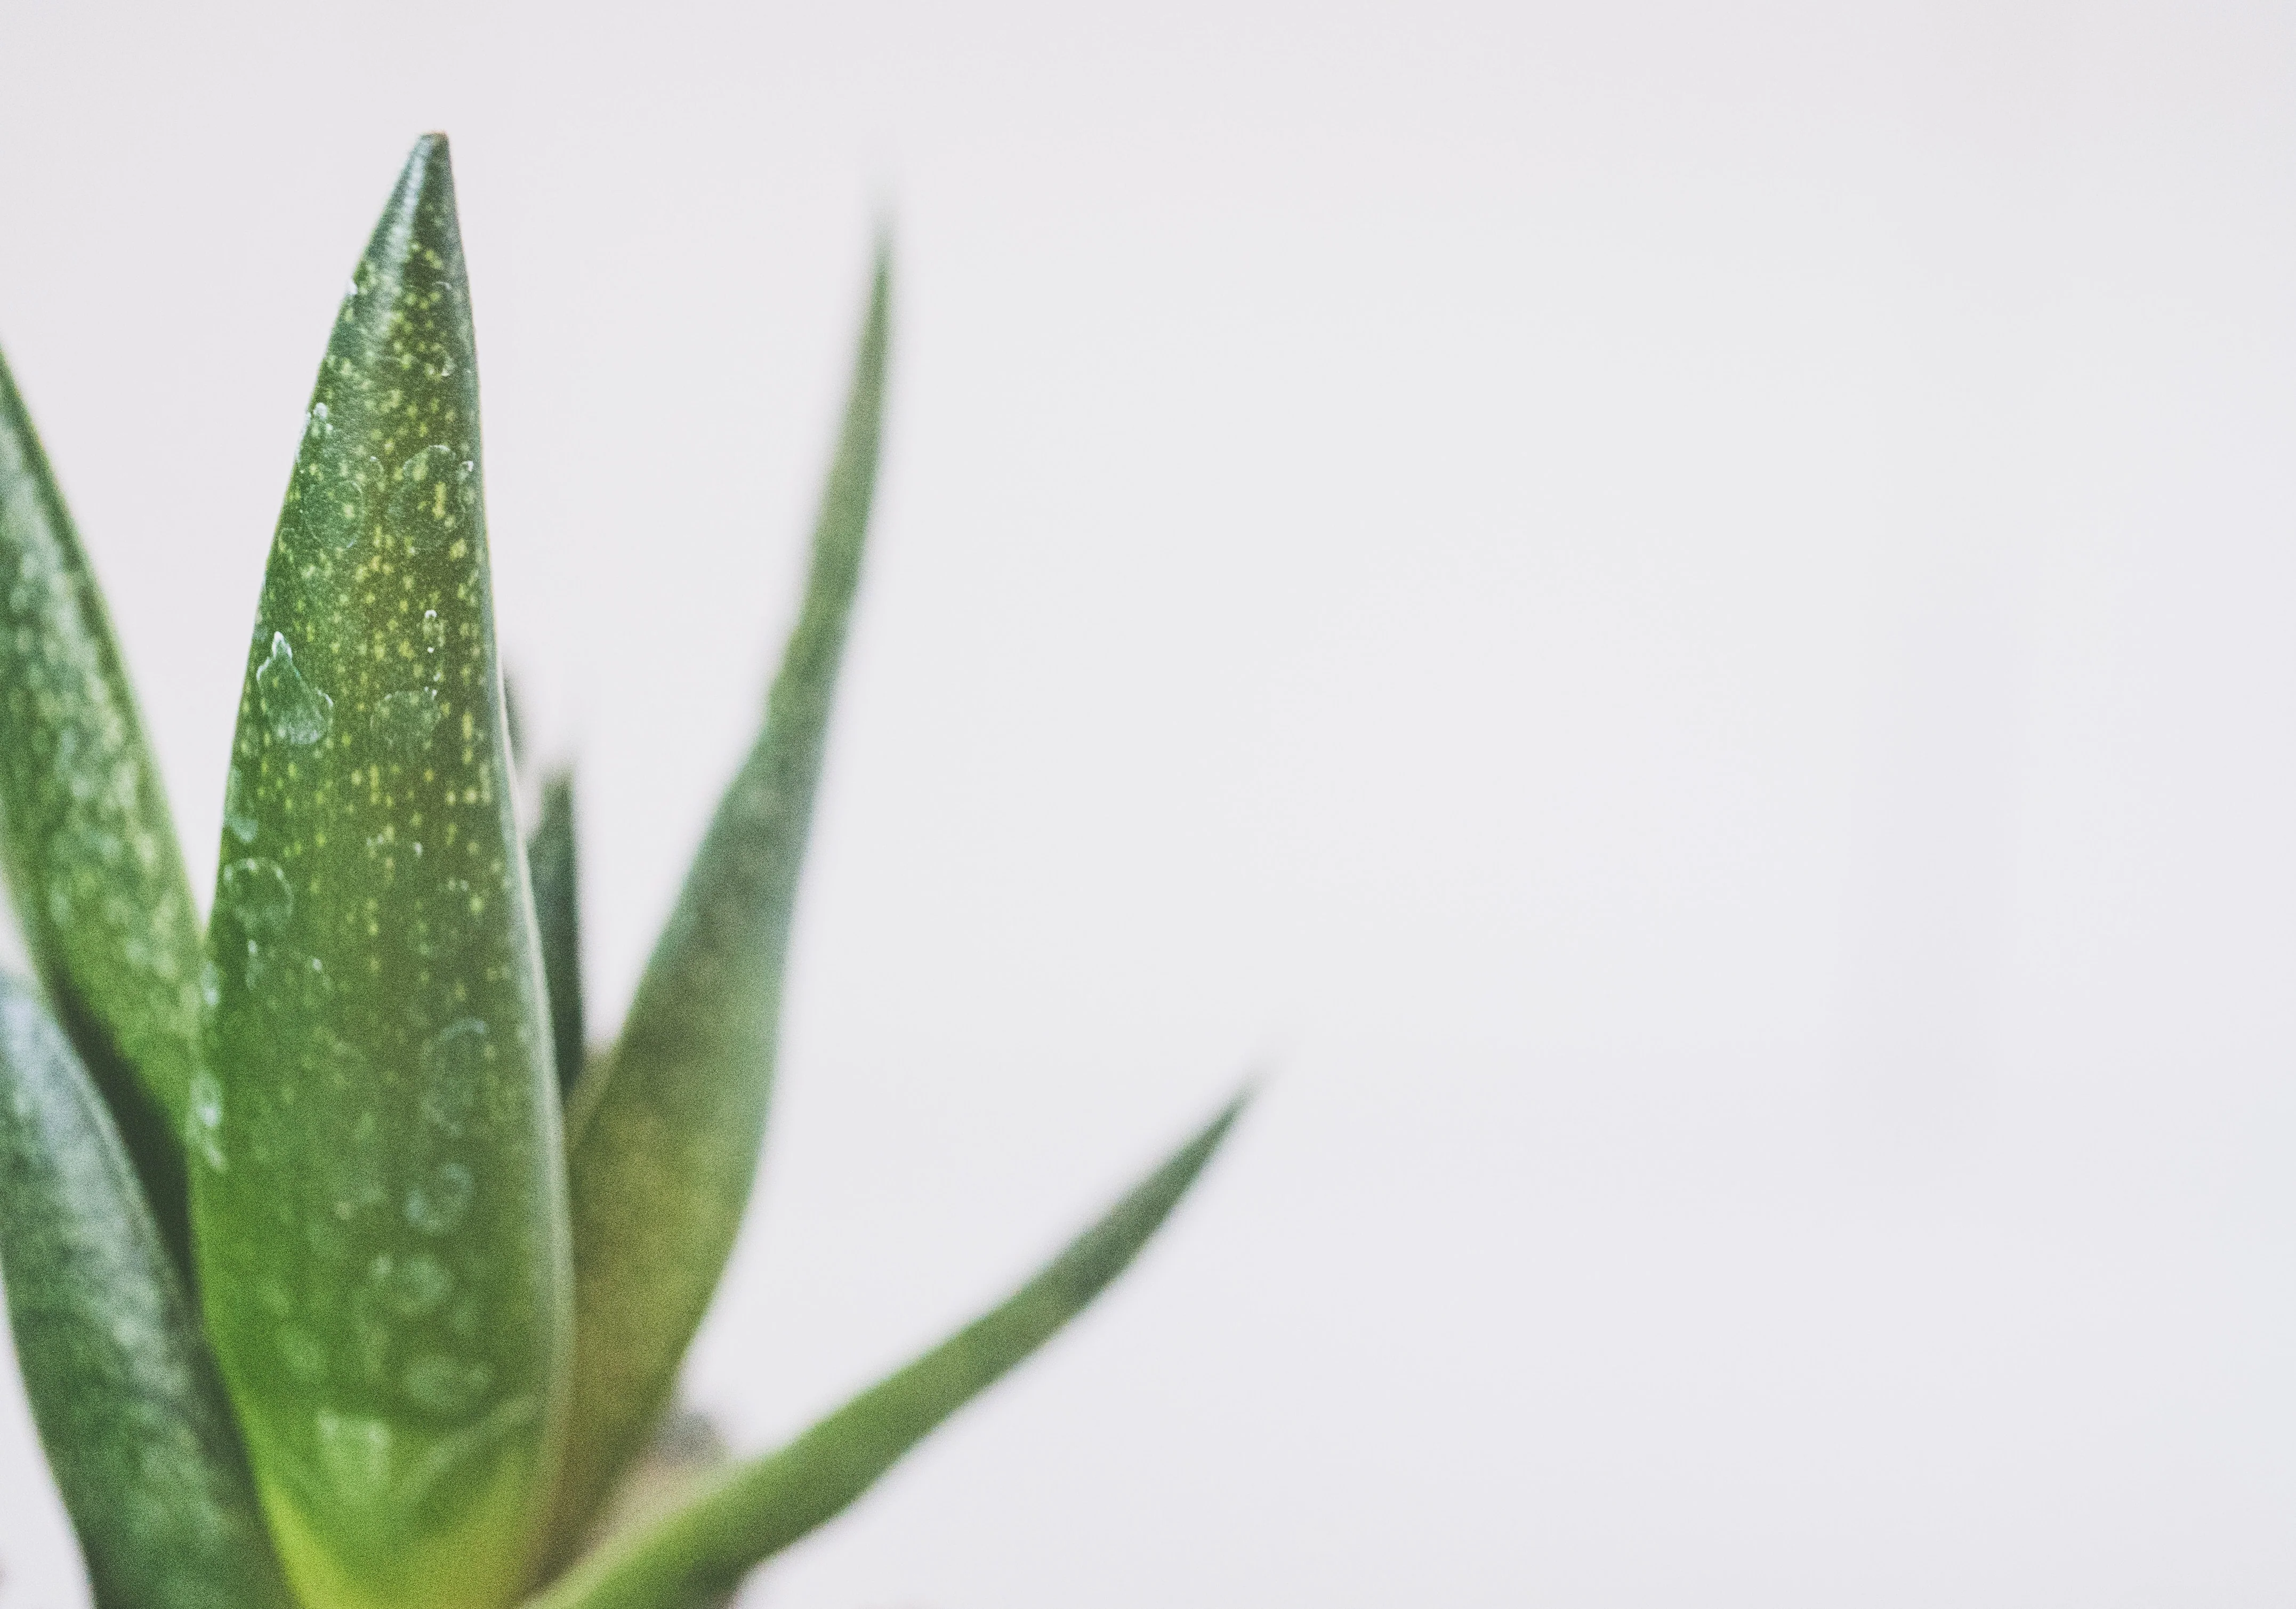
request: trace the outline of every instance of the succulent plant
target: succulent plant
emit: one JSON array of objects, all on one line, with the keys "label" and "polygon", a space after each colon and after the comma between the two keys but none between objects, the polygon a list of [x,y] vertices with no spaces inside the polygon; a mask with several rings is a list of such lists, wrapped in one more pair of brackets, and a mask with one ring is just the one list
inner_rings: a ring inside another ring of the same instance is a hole
[{"label": "succulent plant", "polygon": [[532,837],[520,839],[511,731],[493,630],[473,332],[446,141],[418,141],[351,279],[320,367],[258,604],[232,751],[215,895],[204,932],[101,596],[14,385],[0,365],[0,847],[39,988],[0,978],[0,1268],[28,1397],[99,1604],[111,1609],[668,1608],[721,1599],[755,1565],[840,1511],[921,1438],[1061,1328],[1125,1267],[1203,1168],[1241,1109],[1233,1103],[1011,1297],[772,1454],[653,1484],[624,1524],[609,1523],[673,1401],[679,1365],[725,1268],[754,1177],[767,1111],[791,915],[871,503],[886,362],[890,282],[882,247],[804,595],[757,741],[727,788],[615,1041],[591,1051],[582,1024],[572,780],[553,776]]}]

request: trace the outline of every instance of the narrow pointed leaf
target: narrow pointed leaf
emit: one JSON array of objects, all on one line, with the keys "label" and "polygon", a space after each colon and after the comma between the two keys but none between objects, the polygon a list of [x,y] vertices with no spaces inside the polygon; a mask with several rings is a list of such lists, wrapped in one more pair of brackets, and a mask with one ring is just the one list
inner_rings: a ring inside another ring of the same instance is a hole
[{"label": "narrow pointed leaf", "polygon": [[43,1444],[85,1557],[96,1609],[292,1609],[193,1309],[139,1188],[111,1118],[59,1027],[28,989],[0,977],[0,1263],[20,1369]]},{"label": "narrow pointed leaf", "polygon": [[521,702],[517,693],[515,681],[505,672],[503,686],[503,701],[506,730],[514,769],[522,769],[525,763]]},{"label": "narrow pointed leaf", "polygon": [[569,1114],[569,1162],[577,1284],[577,1338],[572,1431],[552,1534],[561,1550],[578,1535],[667,1403],[680,1361],[713,1293],[735,1236],[757,1166],[773,1075],[784,955],[840,660],[857,580],[875,474],[887,344],[889,274],[881,253],[841,435],[816,530],[806,597],[769,696],[765,729],[722,800],[635,998],[617,1048],[577,1089]]},{"label": "narrow pointed leaf", "polygon": [[848,1403],[773,1455],[737,1466],[670,1515],[606,1547],[534,1602],[533,1609],[693,1609],[732,1589],[747,1572],[836,1515],[927,1434],[1058,1332],[1124,1269],[1196,1178],[1236,1120],[1245,1099],[1242,1096],[1003,1304]]},{"label": "narrow pointed leaf", "polygon": [[5,362],[0,359],[0,850],[33,961],[69,1032],[111,1107],[164,1233],[183,1265],[187,1206],[181,1132],[200,1040],[200,934],[174,827],[98,587]]},{"label": "narrow pointed leaf", "polygon": [[582,1070],[585,1047],[578,886],[578,840],[571,772],[561,769],[545,781],[540,818],[528,843],[527,851],[549,1002],[556,1071],[562,1092],[572,1089]]},{"label": "narrow pointed leaf", "polygon": [[559,1111],[529,891],[512,816],[510,760],[492,620],[470,307],[445,140],[419,141],[356,272],[332,335],[266,574],[233,751],[232,793],[209,941],[219,989],[207,1060],[217,1077],[193,1146],[194,1224],[207,1318],[287,1571],[311,1609],[490,1609],[517,1592],[554,1465],[570,1323]]}]

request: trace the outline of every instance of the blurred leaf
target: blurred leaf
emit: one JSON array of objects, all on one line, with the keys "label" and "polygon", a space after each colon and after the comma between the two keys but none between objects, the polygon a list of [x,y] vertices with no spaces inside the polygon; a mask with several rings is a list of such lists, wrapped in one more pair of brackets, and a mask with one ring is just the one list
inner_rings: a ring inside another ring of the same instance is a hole
[{"label": "blurred leaf", "polygon": [[572,1545],[667,1402],[681,1360],[718,1280],[740,1223],[756,1170],[772,1082],[784,956],[838,668],[859,572],[877,459],[887,344],[889,267],[881,250],[840,439],[816,529],[807,595],[769,695],[765,729],[724,797],[640,985],[616,1050],[577,1088],[569,1113],[569,1166],[576,1268],[577,1331],[571,1438],[551,1533],[558,1553]]},{"label": "blurred leaf", "polygon": [[832,1413],[778,1452],[735,1467],[675,1513],[601,1550],[535,1601],[531,1609],[694,1609],[734,1588],[744,1573],[836,1515],[929,1433],[1053,1336],[1122,1271],[1190,1186],[1229,1130],[1249,1096],[1242,1096],[1002,1305]]},{"label": "blurred leaf", "polygon": [[641,1456],[629,1465],[601,1514],[585,1547],[656,1521],[680,1506],[704,1482],[732,1462],[731,1451],[715,1424],[697,1409],[675,1404],[655,1428]]},{"label": "blurred leaf", "polygon": [[568,1348],[568,1271],[557,1098],[535,926],[518,841],[491,607],[470,307],[447,144],[436,135],[418,142],[355,275],[332,336],[266,571],[234,744],[232,797],[209,942],[220,987],[210,1042],[214,1121],[194,1128],[194,1224],[207,1317],[286,1569],[312,1608],[488,1609],[517,1593],[549,1490]]},{"label": "blurred leaf", "polygon": [[582,982],[577,828],[571,772],[562,768],[545,780],[540,818],[526,847],[549,1003],[555,1064],[562,1091],[571,1091],[583,1069],[586,1045]]},{"label": "blurred leaf", "polygon": [[14,981],[0,977],[0,1262],[20,1370],[48,1460],[82,1548],[97,1609],[291,1609],[223,1396],[182,1283],[144,1201],[111,1117],[61,1030],[38,1000]]},{"label": "blurred leaf", "polygon": [[201,943],[196,915],[161,784],[94,576],[4,360],[0,362],[0,849],[33,961],[61,1017],[110,1106],[179,1267],[187,1267],[186,1197],[181,1129],[199,1051]]},{"label": "blurred leaf", "polygon": [[503,683],[503,704],[506,731],[513,768],[523,768],[524,762],[523,725],[521,713],[521,706],[514,680],[505,673]]}]

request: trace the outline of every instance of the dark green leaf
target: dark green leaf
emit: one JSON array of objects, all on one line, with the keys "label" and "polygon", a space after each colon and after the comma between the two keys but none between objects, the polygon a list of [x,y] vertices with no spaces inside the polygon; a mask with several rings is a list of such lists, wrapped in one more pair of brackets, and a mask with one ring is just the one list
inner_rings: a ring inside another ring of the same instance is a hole
[{"label": "dark green leaf", "polygon": [[214,1121],[194,1130],[195,1235],[208,1319],[285,1566],[312,1609],[489,1609],[518,1590],[550,1483],[570,1328],[559,1111],[530,896],[517,833],[491,607],[471,313],[445,140],[418,142],[340,306],[270,558],[244,681],[210,947],[219,984],[208,1063],[219,1076]]},{"label": "dark green leaf", "polygon": [[80,1543],[98,1609],[291,1609],[222,1393],[182,1283],[145,1205],[112,1122],[62,1031],[29,991],[0,977],[0,1261],[20,1369],[48,1459]]},{"label": "dark green leaf", "polygon": [[610,1545],[533,1602],[532,1609],[693,1609],[732,1589],[749,1570],[839,1514],[929,1433],[1040,1346],[1120,1274],[1197,1177],[1241,1112],[1242,1096],[1004,1304],[832,1413],[780,1451],[734,1468],[669,1516]]},{"label": "dark green leaf", "polygon": [[528,843],[527,852],[549,1001],[556,1069],[562,1091],[570,1091],[583,1069],[585,1045],[579,910],[578,841],[571,771],[561,769],[545,780],[540,818]]},{"label": "dark green leaf", "polygon": [[0,361],[0,849],[33,960],[72,1038],[110,1104],[179,1267],[185,1260],[186,1192],[181,1133],[200,1037],[200,933],[174,828],[98,587],[4,361]]},{"label": "dark green leaf", "polygon": [[769,696],[765,729],[724,797],[639,988],[617,1049],[577,1088],[568,1119],[577,1286],[577,1339],[572,1434],[552,1531],[561,1551],[577,1537],[667,1402],[680,1361],[712,1294],[736,1234],[757,1166],[774,1070],[783,961],[839,662],[858,578],[877,459],[887,341],[889,272],[881,252],[840,439],[816,528],[806,599]]},{"label": "dark green leaf", "polygon": [[513,767],[521,768],[525,762],[521,702],[514,680],[505,673],[503,686],[503,697],[505,723]]}]

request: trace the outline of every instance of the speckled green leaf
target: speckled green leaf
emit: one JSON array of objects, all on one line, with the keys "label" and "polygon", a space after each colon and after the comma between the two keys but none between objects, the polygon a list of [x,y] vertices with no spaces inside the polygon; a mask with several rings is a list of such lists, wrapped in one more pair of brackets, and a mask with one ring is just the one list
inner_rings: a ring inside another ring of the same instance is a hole
[{"label": "speckled green leaf", "polygon": [[571,1090],[584,1064],[585,1031],[579,913],[578,845],[572,775],[561,769],[545,780],[540,817],[528,842],[527,851],[549,1001],[556,1069],[562,1090]]},{"label": "speckled green leaf", "polygon": [[209,948],[218,989],[207,1061],[218,1080],[194,1104],[194,1229],[208,1321],[284,1564],[312,1609],[489,1609],[518,1590],[554,1466],[570,1325],[559,1111],[531,901],[512,815],[510,765],[491,612],[471,314],[445,140],[418,142],[341,302],[270,556],[244,681]]},{"label": "speckled green leaf", "polygon": [[214,1369],[182,1282],[148,1211],[110,1115],[60,1030],[39,1001],[14,981],[0,977],[0,1261],[20,1370],[48,1460],[82,1548],[97,1609],[291,1609]]},{"label": "speckled green leaf", "polygon": [[1124,1269],[1201,1172],[1242,1108],[1241,1096],[1043,1270],[995,1309],[850,1401],[776,1453],[734,1467],[670,1515],[608,1545],[535,1602],[534,1609],[694,1609],[731,1589],[748,1571],[839,1514],[922,1438],[1054,1335]]},{"label": "speckled green leaf", "polygon": [[159,1221],[180,1263],[185,1259],[186,1194],[181,1131],[198,1052],[200,933],[174,828],[97,586],[5,363],[0,360],[0,848],[31,956],[66,1027],[110,1104]]},{"label": "speckled green leaf", "polygon": [[572,1433],[553,1531],[561,1549],[578,1535],[667,1403],[680,1361],[724,1269],[755,1175],[772,1080],[785,950],[840,659],[858,578],[876,466],[887,343],[889,274],[881,253],[842,431],[815,535],[807,596],[770,693],[764,730],[724,797],[640,985],[616,1050],[578,1086],[568,1117],[578,1312]]}]

